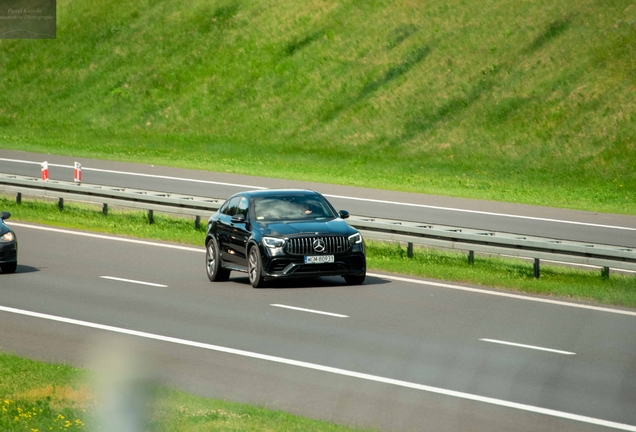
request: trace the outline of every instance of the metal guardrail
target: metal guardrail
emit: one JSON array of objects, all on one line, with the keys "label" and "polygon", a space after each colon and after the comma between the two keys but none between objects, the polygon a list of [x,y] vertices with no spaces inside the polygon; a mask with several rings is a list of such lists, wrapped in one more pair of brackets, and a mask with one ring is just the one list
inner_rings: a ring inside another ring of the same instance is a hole
[{"label": "metal guardrail", "polygon": [[212,198],[118,187],[52,180],[43,181],[37,178],[0,173],[0,191],[17,194],[17,200],[21,201],[21,194],[44,198],[57,198],[61,209],[65,199],[103,204],[103,212],[107,213],[109,204],[119,206],[147,210],[151,222],[154,211],[191,216],[197,218],[195,223],[197,227],[201,216],[208,216],[219,208],[225,200]]},{"label": "metal guardrail", "polygon": [[[414,244],[425,246],[465,251],[469,252],[469,261],[473,261],[475,252],[522,257],[534,259],[535,277],[539,277],[540,259],[602,267],[604,275],[609,275],[609,268],[629,270],[636,270],[636,248],[631,248],[572,241],[458,227],[356,216],[352,215],[347,221],[367,238],[388,241],[396,241],[408,244],[410,254]],[[21,194],[38,197],[57,198],[62,208],[64,199],[101,203],[106,213],[108,204],[147,210],[152,222],[152,211],[194,216],[197,228],[201,216],[207,217],[218,209],[225,200],[212,198],[126,188],[58,181],[42,181],[41,179],[0,173],[0,191],[17,194],[17,201],[21,200]]]},{"label": "metal guardrail", "polygon": [[363,236],[375,239],[397,241],[404,243],[464,251],[469,251],[469,262],[474,259],[473,252],[478,252],[534,259],[534,267],[535,277],[539,277],[540,260],[560,261],[567,263],[603,267],[603,275],[609,275],[609,269],[636,270],[636,250],[631,248],[531,236],[500,232],[407,222],[399,222],[374,218],[364,218],[352,216],[349,223],[360,231]]}]

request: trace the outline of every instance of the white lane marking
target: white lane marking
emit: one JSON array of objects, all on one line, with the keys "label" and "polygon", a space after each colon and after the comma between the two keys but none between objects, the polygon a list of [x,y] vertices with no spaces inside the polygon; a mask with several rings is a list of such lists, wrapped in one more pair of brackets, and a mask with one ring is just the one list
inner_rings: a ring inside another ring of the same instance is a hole
[{"label": "white lane marking", "polygon": [[[419,285],[424,285],[470,292],[537,302],[563,306],[632,316],[636,316],[636,311],[632,311],[580,304],[570,303],[563,301],[514,294],[483,289],[415,279],[404,277],[381,274],[367,273],[368,276],[414,284]],[[127,238],[115,237],[106,235],[89,233],[42,226],[31,225],[13,222],[10,225],[25,228],[30,228],[34,229],[101,239],[125,242],[129,243],[201,253],[205,253],[205,249],[167,244]]]},{"label": "white lane marking", "polygon": [[98,234],[86,232],[74,231],[64,229],[34,225],[29,225],[21,223],[11,222],[11,226],[14,226],[24,228],[28,228],[64,234],[68,234],[94,238],[108,240],[151,246],[180,250],[195,252],[205,252],[205,250],[189,246],[184,246],[160,243],[129,238],[117,237],[110,235]]},{"label": "white lane marking", "polygon": [[144,285],[158,287],[169,287],[166,285],[147,282],[128,279],[114,277],[108,276],[100,276],[100,278],[105,279],[129,283]]},{"label": "white lane marking", "polygon": [[[103,169],[85,167],[81,167],[83,171],[90,171],[125,175],[150,178],[166,179],[167,180],[184,181],[196,183],[220,185],[227,186],[256,189],[268,189],[260,186],[245,185],[233,183],[218,182],[214,181],[192,179],[168,176],[167,176],[120,171]],[[4,158],[0,158],[0,161],[34,164],[40,165],[40,162],[24,161]],[[48,167],[74,168],[74,166],[49,163]]]},{"label": "white lane marking", "polygon": [[[559,223],[621,230],[636,231],[636,228],[609,225],[590,223],[536,217],[517,215],[462,209],[392,201],[371,199],[327,194],[322,194],[327,197],[342,199],[403,206],[420,208],[476,214],[538,221]],[[93,171],[142,177],[166,179],[171,180],[220,185],[235,187],[257,189],[269,189],[267,187],[210,181],[148,174],[83,167],[82,169],[86,171]],[[40,162],[25,161],[12,159],[0,158],[0,161],[35,164],[40,164]],[[74,168],[72,165],[48,164],[52,166],[67,168]]]},{"label": "white lane marking", "polygon": [[330,316],[343,318],[347,318],[350,316],[345,315],[327,312],[297,307],[290,306],[279,304],[271,304],[270,306],[289,309],[299,311],[317,314],[327,315]]},{"label": "white lane marking", "polygon": [[481,341],[511,346],[524,348],[536,350],[549,352],[561,354],[566,355],[576,355],[576,353],[572,352],[565,351],[546,348],[535,346],[515,343],[497,340],[491,339],[483,338],[478,340]]},{"label": "white lane marking", "polygon": [[168,176],[147,174],[139,173],[135,173],[111,170],[92,168],[82,168],[87,171],[91,171],[125,175],[143,177],[164,179],[168,180],[183,181],[206,184],[210,184],[228,186],[244,188],[257,189],[268,189],[265,187],[239,184],[235,183],[220,182],[214,181],[193,179],[176,177]]},{"label": "white lane marking", "polygon": [[[28,164],[36,165],[40,165],[41,163],[42,162],[30,161],[22,160],[6,158],[0,158],[0,161]],[[71,166],[66,165],[54,164],[49,163],[48,165],[50,166],[54,166],[66,168]]]},{"label": "white lane marking", "polygon": [[553,300],[544,298],[532,297],[519,294],[514,294],[483,289],[429,281],[420,280],[403,277],[380,274],[367,273],[367,276],[377,277],[378,278],[392,280],[420,285],[426,285],[441,288],[457,290],[503,297],[549,304],[584,309],[632,316],[636,316],[636,311],[623,310],[582,304],[573,303],[557,300]]},{"label": "white lane marking", "polygon": [[575,414],[497,399],[415,383],[358,372],[296,360],[231,348],[166,336],[68,318],[8,307],[0,306],[0,311],[75,325],[100,330],[193,347],[288,365],[354,378],[432,393],[526,411],[591,424],[629,431],[636,432],[636,426]]},{"label": "white lane marking", "polygon": [[551,222],[583,226],[616,229],[632,231],[636,231],[636,228],[600,224],[563,220],[547,218],[498,213],[456,208],[452,208],[437,206],[381,200],[343,196],[323,194],[325,197],[362,201],[385,204],[424,208],[429,209],[460,212],[463,213],[476,214],[501,217],[514,218],[546,222]]}]

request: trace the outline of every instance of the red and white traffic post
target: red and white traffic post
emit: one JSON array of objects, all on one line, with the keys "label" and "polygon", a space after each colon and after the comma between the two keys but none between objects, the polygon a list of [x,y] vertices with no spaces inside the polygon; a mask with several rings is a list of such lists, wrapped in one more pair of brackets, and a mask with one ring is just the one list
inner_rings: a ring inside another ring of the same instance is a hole
[{"label": "red and white traffic post", "polygon": [[48,181],[49,179],[49,170],[47,161],[43,161],[45,162],[41,163],[41,177],[42,181]]},{"label": "red and white traffic post", "polygon": [[79,183],[81,183],[82,179],[81,165],[79,162],[75,162],[74,165],[74,182]]}]

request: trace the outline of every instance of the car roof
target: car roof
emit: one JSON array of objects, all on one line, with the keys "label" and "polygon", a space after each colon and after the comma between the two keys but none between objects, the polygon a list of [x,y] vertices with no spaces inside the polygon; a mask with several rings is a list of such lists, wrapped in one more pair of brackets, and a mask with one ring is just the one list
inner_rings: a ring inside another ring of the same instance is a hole
[{"label": "car roof", "polygon": [[261,190],[254,190],[246,191],[234,194],[232,197],[239,195],[243,195],[253,197],[281,196],[298,195],[321,195],[317,192],[312,190],[306,189],[265,189]]}]

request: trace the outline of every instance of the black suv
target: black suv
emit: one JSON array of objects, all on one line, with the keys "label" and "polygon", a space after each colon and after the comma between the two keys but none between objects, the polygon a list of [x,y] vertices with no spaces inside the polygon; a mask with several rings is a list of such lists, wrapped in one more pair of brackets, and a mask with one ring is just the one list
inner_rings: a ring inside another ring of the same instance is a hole
[{"label": "black suv", "polygon": [[274,279],[327,276],[343,276],[348,284],[363,284],[366,273],[365,245],[361,234],[344,221],[350,215],[345,210],[338,212],[320,193],[308,190],[261,190],[238,193],[230,197],[215,214],[209,218],[206,239],[206,266],[208,278],[212,281],[224,281],[228,279],[231,271],[247,272],[253,288],[263,288],[265,281]]}]

